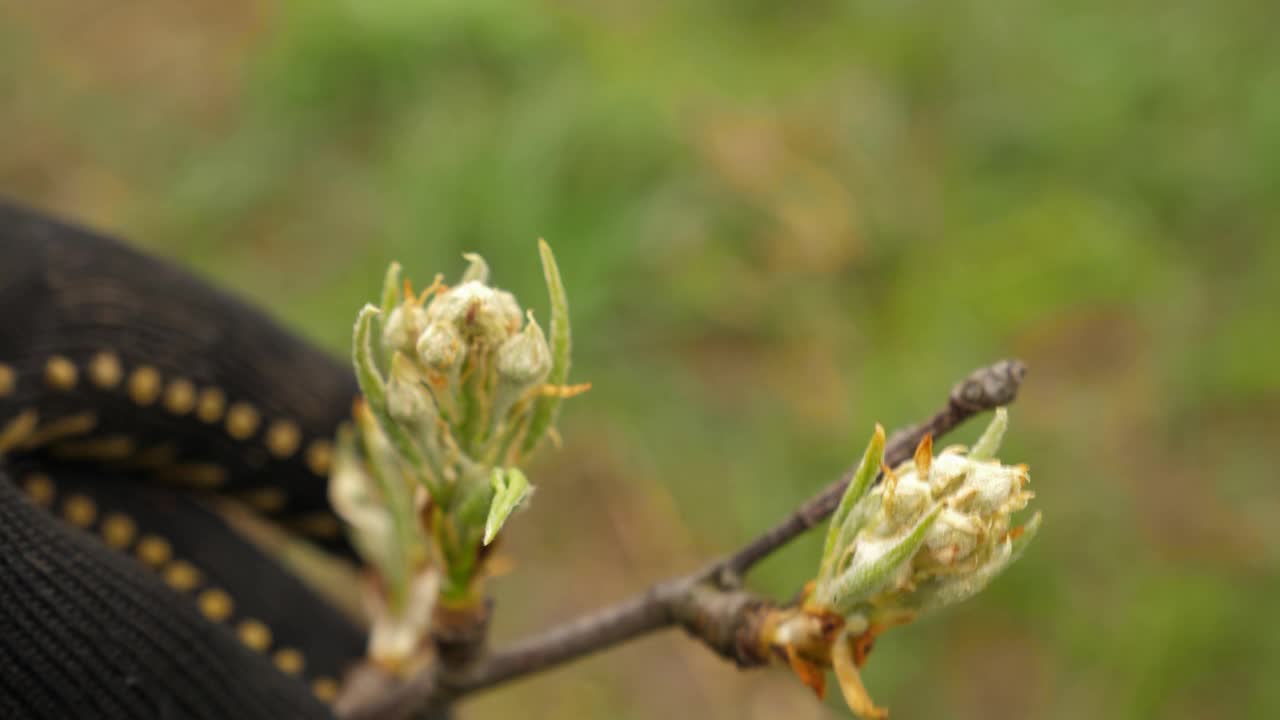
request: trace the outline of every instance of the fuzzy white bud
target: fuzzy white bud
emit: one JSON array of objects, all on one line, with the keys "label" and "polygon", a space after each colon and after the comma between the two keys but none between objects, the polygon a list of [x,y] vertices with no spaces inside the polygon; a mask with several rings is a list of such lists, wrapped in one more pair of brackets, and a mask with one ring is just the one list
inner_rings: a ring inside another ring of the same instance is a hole
[{"label": "fuzzy white bud", "polygon": [[394,308],[386,318],[383,324],[381,338],[383,348],[389,353],[397,351],[411,351],[415,340],[425,324],[426,314],[422,308],[414,304],[402,303]]},{"label": "fuzzy white bud", "polygon": [[421,425],[435,417],[435,405],[430,395],[425,388],[423,375],[404,354],[397,352],[392,357],[389,380],[386,387],[386,395],[387,411],[397,422],[414,425]]},{"label": "fuzzy white bud", "polygon": [[446,323],[434,322],[427,326],[418,338],[416,348],[419,358],[429,368],[438,372],[445,373],[460,365],[466,354],[466,347],[454,326]]},{"label": "fuzzy white bud", "polygon": [[520,324],[519,308],[511,294],[490,287],[477,280],[469,280],[436,296],[427,309],[427,322],[450,324],[466,339],[480,339],[495,345],[519,330]]},{"label": "fuzzy white bud", "polygon": [[[948,448],[934,458],[929,440],[922,443],[914,459],[887,472],[879,486],[850,490],[864,493],[842,518],[832,518],[841,524],[827,551],[833,556],[824,560],[814,598],[817,604],[847,615],[874,607],[876,613],[932,609],[975,593],[1017,556],[1011,541],[1018,539],[1020,549],[1039,525],[1038,516],[1025,528],[1010,533],[1011,515],[1025,508],[1033,495],[1026,487],[1030,477],[1026,466],[1005,466],[993,458],[1008,418],[1001,408],[993,421],[993,429],[984,435],[981,458],[971,458],[959,447]],[[863,465],[881,461],[870,453]]]},{"label": "fuzzy white bud", "polygon": [[507,339],[499,348],[497,354],[497,368],[501,381],[524,387],[543,381],[552,367],[551,351],[542,330],[530,312],[529,320],[523,331]]}]

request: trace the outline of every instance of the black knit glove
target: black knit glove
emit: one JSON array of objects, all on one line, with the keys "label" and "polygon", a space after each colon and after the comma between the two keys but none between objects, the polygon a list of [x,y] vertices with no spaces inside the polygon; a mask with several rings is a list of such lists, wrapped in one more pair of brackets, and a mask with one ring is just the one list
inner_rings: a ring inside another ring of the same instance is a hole
[{"label": "black knit glove", "polygon": [[112,240],[0,202],[0,454],[5,457],[0,474],[0,718],[325,718],[345,669],[363,654],[362,630],[233,529],[208,501],[235,502],[341,555],[350,551],[327,502],[328,441],[347,416],[356,391],[348,370],[245,305],[167,264],[147,258]]}]

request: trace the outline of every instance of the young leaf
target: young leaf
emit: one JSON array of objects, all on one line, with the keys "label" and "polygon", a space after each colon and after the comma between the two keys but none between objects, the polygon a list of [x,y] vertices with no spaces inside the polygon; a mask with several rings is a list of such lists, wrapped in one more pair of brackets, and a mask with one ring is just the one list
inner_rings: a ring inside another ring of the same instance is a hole
[{"label": "young leaf", "polygon": [[1008,419],[1007,408],[1000,407],[995,410],[993,418],[981,436],[968,453],[969,458],[975,460],[991,460],[995,458],[1008,425]]},{"label": "young leaf", "polygon": [[850,511],[872,486],[884,458],[884,426],[878,423],[859,464],[845,491],[827,529],[827,542],[823,544],[822,557],[818,570],[818,584],[823,585],[831,576],[831,571],[847,543],[840,540],[844,535],[841,530]]},{"label": "young leaf", "polygon": [[357,382],[361,391],[375,412],[380,408],[385,408],[385,381],[377,367],[371,340],[373,320],[380,314],[379,310],[367,303],[359,313],[353,333],[353,361]]},{"label": "young leaf", "polygon": [[908,534],[878,556],[861,560],[856,557],[850,568],[834,580],[826,598],[838,614],[847,615],[859,603],[867,599],[868,595],[879,590],[903,564],[910,561],[924,543],[928,531],[944,507],[940,502],[932,508]]},{"label": "young leaf", "polygon": [[381,296],[381,317],[385,320],[400,301],[401,285],[401,265],[397,262],[392,262],[389,266],[385,276]]},{"label": "young leaf", "polygon": [[486,546],[492,542],[510,515],[531,493],[531,487],[525,475],[516,467],[494,468],[491,475],[491,482],[494,493],[486,522],[483,542]]},{"label": "young leaf", "polygon": [[[539,249],[551,305],[549,332],[552,355],[552,366],[545,383],[554,386],[567,384],[570,362],[571,338],[567,297],[555,259],[550,247],[545,240],[539,239]],[[554,422],[563,398],[553,395],[543,395],[536,401],[527,433],[523,443],[523,452],[527,454],[535,450]]]},{"label": "young leaf", "polygon": [[[381,569],[389,584],[391,607],[394,612],[400,612],[407,596],[408,570],[407,555],[412,539],[413,511],[406,487],[400,480],[396,467],[387,465],[397,462],[386,449],[385,441],[367,404],[356,407],[355,418],[359,430],[358,437],[366,462],[363,466],[381,496],[384,511],[390,519],[392,531],[390,540],[384,549],[385,559]],[[352,447],[343,449],[348,456],[354,455]],[[346,462],[358,462],[352,457],[347,457]]]},{"label": "young leaf", "polygon": [[829,579],[831,572],[846,543],[841,543],[842,527],[850,511],[871,486],[883,460],[886,439],[883,426],[877,424],[872,438],[831,519],[821,560],[818,583],[821,587]]},{"label": "young leaf", "polygon": [[490,272],[489,267],[483,257],[475,253],[464,253],[463,258],[468,261],[469,265],[461,279],[461,283],[476,281],[487,285]]},{"label": "young leaf", "polygon": [[372,321],[380,312],[371,305],[366,305],[360,312],[355,326],[353,340],[353,360],[358,384],[379,426],[389,439],[397,452],[409,465],[412,475],[432,493],[433,497],[442,497],[444,476],[442,469],[432,462],[434,458],[422,455],[405,428],[391,417],[387,407],[385,381],[379,372],[374,361],[371,337]]}]

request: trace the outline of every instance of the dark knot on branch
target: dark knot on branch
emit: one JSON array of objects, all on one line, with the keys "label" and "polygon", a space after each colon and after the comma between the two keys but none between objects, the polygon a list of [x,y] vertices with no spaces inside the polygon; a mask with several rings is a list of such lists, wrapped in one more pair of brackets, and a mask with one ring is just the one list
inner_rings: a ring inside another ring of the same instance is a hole
[{"label": "dark knot on branch", "polygon": [[699,583],[690,587],[689,591],[673,603],[671,609],[675,619],[692,636],[700,640],[716,653],[742,667],[752,667],[765,664],[770,660],[760,642],[762,625],[769,611],[776,608],[773,604],[760,597],[744,591],[725,591],[709,583]]},{"label": "dark knot on branch", "polygon": [[1018,359],[1006,359],[989,366],[976,370],[954,386],[949,397],[951,405],[956,409],[972,413],[1012,403],[1026,374],[1026,366]]}]

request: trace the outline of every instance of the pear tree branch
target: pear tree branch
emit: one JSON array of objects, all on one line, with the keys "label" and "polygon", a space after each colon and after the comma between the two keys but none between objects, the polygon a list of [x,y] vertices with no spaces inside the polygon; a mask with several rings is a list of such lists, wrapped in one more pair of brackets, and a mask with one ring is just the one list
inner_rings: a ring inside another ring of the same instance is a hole
[{"label": "pear tree branch", "polygon": [[[712,650],[743,667],[761,665],[768,661],[751,642],[765,613],[777,604],[740,589],[742,577],[755,565],[809,529],[824,521],[835,509],[853,473],[852,468],[774,526],[735,551],[690,574],[660,582],[631,597],[482,656],[460,668],[430,666],[408,681],[387,688],[345,708],[343,720],[399,720],[426,709],[445,707],[465,695],[546,670],[652,632],[679,625]],[[1003,360],[973,372],[953,387],[944,406],[924,422],[896,431],[886,445],[885,463],[891,467],[907,460],[925,434],[940,437],[975,415],[1013,402],[1025,376],[1025,367],[1019,360]]]}]

